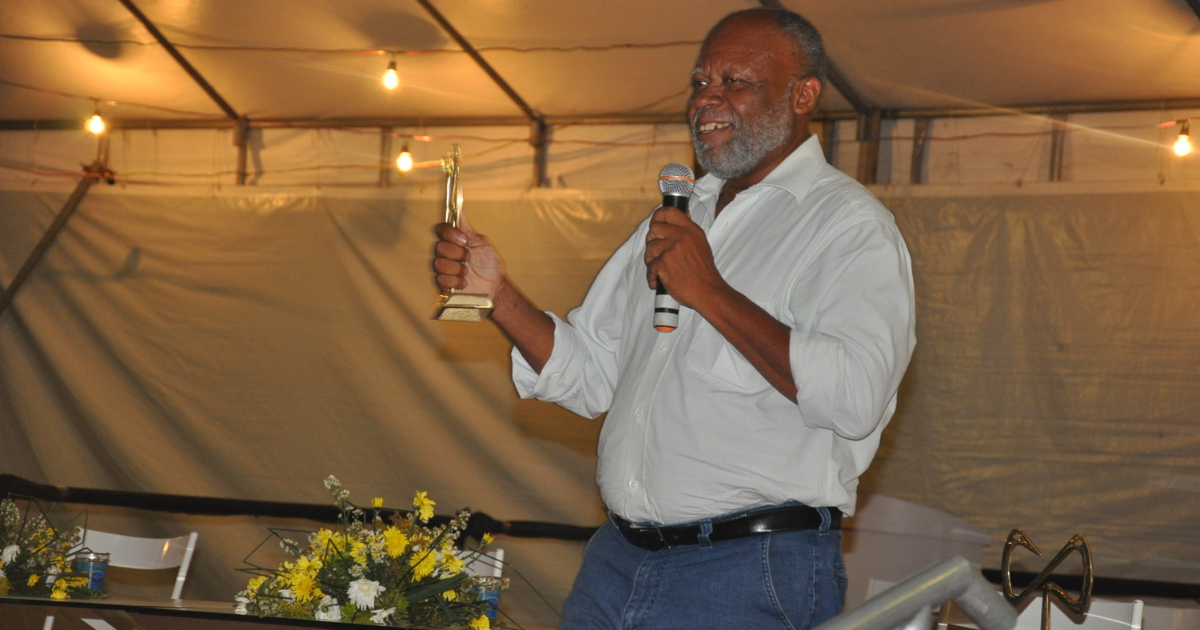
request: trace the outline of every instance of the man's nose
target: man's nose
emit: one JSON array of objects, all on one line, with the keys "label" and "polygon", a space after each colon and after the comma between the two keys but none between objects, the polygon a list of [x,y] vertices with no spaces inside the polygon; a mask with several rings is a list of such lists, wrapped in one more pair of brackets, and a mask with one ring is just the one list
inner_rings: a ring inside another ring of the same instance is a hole
[{"label": "man's nose", "polygon": [[705,107],[718,106],[724,102],[724,97],[723,90],[719,84],[711,84],[694,89],[689,101],[690,106],[694,109],[700,109]]}]

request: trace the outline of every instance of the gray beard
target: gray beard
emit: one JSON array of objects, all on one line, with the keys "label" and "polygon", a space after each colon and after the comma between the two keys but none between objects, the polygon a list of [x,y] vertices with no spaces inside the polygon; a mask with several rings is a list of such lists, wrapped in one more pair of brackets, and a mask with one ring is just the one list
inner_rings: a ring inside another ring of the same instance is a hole
[{"label": "gray beard", "polygon": [[772,151],[780,147],[792,137],[795,129],[795,121],[791,115],[789,100],[786,96],[762,115],[748,123],[736,116],[730,121],[732,130],[731,139],[721,148],[714,147],[698,138],[696,120],[705,110],[697,110],[691,125],[691,136],[698,163],[707,171],[722,179],[728,180],[748,174]]}]

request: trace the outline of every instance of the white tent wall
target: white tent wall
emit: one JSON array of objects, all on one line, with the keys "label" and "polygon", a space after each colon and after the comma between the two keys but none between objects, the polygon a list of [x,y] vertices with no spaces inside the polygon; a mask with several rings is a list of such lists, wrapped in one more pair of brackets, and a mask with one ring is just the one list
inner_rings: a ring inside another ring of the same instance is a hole
[{"label": "white tent wall", "polygon": [[[233,186],[236,153],[229,130],[115,131],[108,150],[119,184],[95,186],[0,323],[0,471],[60,485],[282,501],[326,502],[320,479],[336,473],[362,504],[375,495],[401,507],[415,490],[428,490],[444,513],[466,505],[498,517],[594,525],[603,517],[592,478],[599,421],[576,418],[548,404],[518,400],[508,381],[508,344],[493,327],[431,322],[430,228],[440,215],[441,170],[424,168],[379,188],[380,130],[256,130],[250,187]],[[1200,158],[1169,155],[1170,136],[1153,126],[1171,113],[1072,116],[1073,123],[1110,130],[1069,132],[1064,183],[1044,182],[1049,125],[1044,119],[991,118],[935,120],[925,186],[908,186],[912,121],[890,124],[885,185],[874,188],[899,221],[913,254],[918,294],[918,349],[902,390],[902,405],[864,488],[948,511],[994,532],[984,563],[995,567],[1002,534],[1020,525],[1045,549],[1080,531],[1092,537],[1099,575],[1200,583],[1200,551],[1193,526],[1198,515],[1200,316],[1194,305],[1200,277]],[[563,314],[580,300],[598,267],[657,202],[653,177],[665,161],[691,162],[681,127],[665,125],[555,129],[548,172],[555,189],[529,189],[533,158],[526,128],[402,129],[418,161],[437,159],[453,141],[463,143],[467,214],[505,250],[514,278],[544,308]],[[0,132],[0,216],[0,282],[7,284],[64,201],[72,179],[54,175],[95,158],[95,139],[81,132]],[[92,517],[154,534],[199,527],[201,541],[186,597],[228,600],[243,581],[233,569],[266,532],[270,519],[216,519],[95,510]],[[503,540],[512,563],[556,604],[565,595],[583,547],[578,544]],[[518,583],[504,604],[521,620],[553,626],[553,615]],[[837,165],[852,174],[857,163],[853,123],[840,123]]]}]

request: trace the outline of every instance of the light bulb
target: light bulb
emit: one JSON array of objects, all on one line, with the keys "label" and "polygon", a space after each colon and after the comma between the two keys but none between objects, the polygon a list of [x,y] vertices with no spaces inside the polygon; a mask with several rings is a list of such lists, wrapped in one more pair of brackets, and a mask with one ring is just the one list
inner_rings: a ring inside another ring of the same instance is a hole
[{"label": "light bulb", "polygon": [[1174,151],[1178,156],[1182,157],[1192,153],[1193,147],[1190,138],[1190,121],[1184,121],[1182,127],[1180,134],[1174,145]]},{"label": "light bulb", "polygon": [[86,124],[87,130],[94,134],[98,135],[104,132],[107,127],[98,112],[93,114],[93,116],[89,118]]},{"label": "light bulb", "polygon": [[1193,149],[1189,136],[1185,135],[1180,135],[1174,146],[1174,152],[1180,157],[1185,156],[1191,153]]},{"label": "light bulb", "polygon": [[399,86],[400,82],[396,67],[396,63],[393,59],[389,64],[382,78],[382,82],[385,88],[389,90],[394,90]]},{"label": "light bulb", "polygon": [[402,173],[408,173],[413,169],[414,165],[413,157],[406,144],[405,144],[396,161],[397,168]]}]

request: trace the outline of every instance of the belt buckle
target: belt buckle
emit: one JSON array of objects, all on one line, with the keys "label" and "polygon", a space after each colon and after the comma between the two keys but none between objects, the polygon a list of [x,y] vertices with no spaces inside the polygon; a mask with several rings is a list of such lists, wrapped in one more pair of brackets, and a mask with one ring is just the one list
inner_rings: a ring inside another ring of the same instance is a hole
[{"label": "belt buckle", "polygon": [[672,548],[662,531],[658,526],[651,526],[656,534],[658,535],[659,539],[663,545],[667,550]]},{"label": "belt buckle", "polygon": [[657,535],[658,541],[663,546],[659,548],[664,548],[668,549],[672,548],[659,526],[655,525],[641,525],[630,523],[629,528],[632,532],[645,533],[652,532]]}]

